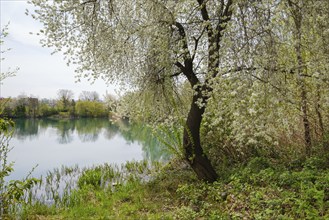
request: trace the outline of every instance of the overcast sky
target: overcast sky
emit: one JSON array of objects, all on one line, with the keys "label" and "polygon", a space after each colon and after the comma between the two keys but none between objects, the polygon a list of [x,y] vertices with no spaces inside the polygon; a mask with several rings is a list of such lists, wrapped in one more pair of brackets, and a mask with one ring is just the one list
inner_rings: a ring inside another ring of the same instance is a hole
[{"label": "overcast sky", "polygon": [[68,67],[61,54],[50,55],[53,49],[49,48],[44,48],[40,46],[38,36],[29,34],[31,32],[36,32],[41,29],[41,25],[30,17],[25,15],[26,8],[33,12],[33,7],[27,3],[27,0],[0,0],[1,4],[1,29],[9,22],[9,35],[5,40],[5,42],[1,49],[11,48],[11,50],[1,55],[5,60],[1,62],[1,72],[5,72],[10,67],[13,69],[19,67],[20,69],[15,77],[5,79],[0,86],[1,93],[1,97],[15,97],[23,93],[28,96],[32,95],[41,98],[56,98],[57,91],[60,89],[67,89],[72,90],[77,99],[81,91],[97,91],[102,98],[106,91],[115,95],[115,87],[111,85],[107,85],[101,80],[96,81],[92,86],[87,80],[82,80],[78,83],[75,83],[74,72],[74,67]]}]

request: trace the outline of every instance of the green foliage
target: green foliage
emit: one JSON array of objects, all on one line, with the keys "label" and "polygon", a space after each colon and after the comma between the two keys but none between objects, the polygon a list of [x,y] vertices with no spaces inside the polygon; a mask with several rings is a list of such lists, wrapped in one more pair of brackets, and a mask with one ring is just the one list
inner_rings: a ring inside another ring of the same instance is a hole
[{"label": "green foliage", "polygon": [[162,125],[164,126],[157,126],[159,127],[154,130],[156,130],[155,134],[157,138],[171,153],[172,154],[179,158],[184,158],[182,139],[182,127],[180,126],[174,126],[167,128],[169,127]]},{"label": "green foliage", "polygon": [[99,168],[94,168],[96,169],[89,170],[85,170],[79,178],[78,182],[78,186],[80,189],[86,186],[89,186],[98,189],[100,188],[102,181],[102,170]]},{"label": "green foliage", "polygon": [[307,159],[304,163],[304,168],[314,170],[318,170],[329,169],[329,153],[326,153],[320,156],[315,156],[308,158]]},{"label": "green foliage", "polygon": [[104,117],[108,116],[108,113],[106,107],[103,103],[96,101],[77,101],[75,108],[76,115],[80,117]]},{"label": "green foliage", "polygon": [[[10,136],[12,132],[14,125],[13,121],[12,120],[8,120],[3,118],[0,118],[0,135],[4,136],[3,137],[3,139],[7,139],[11,137]],[[1,108],[0,110],[1,112]]]},{"label": "green foliage", "polygon": [[[66,167],[49,172],[46,178],[46,189],[56,197],[51,197],[47,194],[47,199],[56,199],[55,204],[47,207],[43,205],[41,200],[35,202],[35,205],[24,205],[24,211],[21,215],[28,219],[37,216],[45,216],[45,218],[59,217],[60,218],[86,219],[95,218],[123,219],[130,218],[135,219],[144,216],[161,216],[156,212],[161,206],[161,204],[155,204],[151,201],[147,201],[143,200],[144,196],[151,198],[155,195],[148,193],[149,189],[143,182],[144,175],[150,175],[150,165],[155,173],[158,170],[157,165],[151,165],[144,161],[139,163],[135,162],[128,163],[120,167],[112,166],[106,164],[92,168],[82,169],[81,170],[76,167],[71,169]],[[69,194],[56,187],[64,183],[60,181],[63,177],[65,184],[69,183],[64,189],[72,189]],[[77,182],[77,188],[71,188],[75,183],[70,181],[73,176],[73,180],[76,175],[80,176]],[[56,195],[61,195],[58,199]]]},{"label": "green foliage", "polygon": [[39,100],[36,98],[31,98],[24,96],[19,96],[19,97],[8,99],[4,105],[4,109],[3,114],[4,115],[11,118],[30,118],[47,117],[55,115],[58,113],[58,110],[51,104],[52,100]]},{"label": "green foliage", "polygon": [[[177,191],[184,204],[185,218],[192,216],[195,218],[223,219],[240,218],[245,217],[249,219],[326,219],[329,215],[329,199],[326,193],[328,192],[328,170],[316,171],[311,172],[307,169],[300,171],[294,171],[283,169],[268,168],[272,166],[266,161],[264,167],[264,160],[259,158],[254,158],[248,165],[237,170],[225,182],[219,182],[212,184],[186,184],[179,187]],[[258,164],[262,167],[254,169]],[[218,212],[214,211],[217,209],[221,210]]]},{"label": "green foliage", "polygon": [[[15,214],[15,212],[19,210],[17,210],[18,204],[23,204],[26,202],[24,197],[27,192],[36,184],[41,180],[34,178],[29,178],[21,181],[19,180],[12,180],[7,184],[6,184],[2,190],[1,195],[2,209],[1,211],[5,216],[9,214]],[[7,168],[7,173],[5,173],[5,176],[9,176],[13,169],[10,167],[9,171]]]},{"label": "green foliage", "polygon": [[4,108],[3,115],[13,118],[42,118],[49,117],[53,116],[61,118],[84,117],[108,117],[108,112],[107,108],[104,103],[103,103],[98,100],[88,101],[90,100],[82,101],[78,101],[77,103],[73,100],[67,100],[72,95],[68,95],[58,101],[44,99],[39,101],[37,98],[19,97],[8,100],[0,100],[5,103]]},{"label": "green foliage", "polygon": [[[328,73],[329,1],[275,1],[133,1],[87,1],[82,4],[78,1],[63,1],[31,0],[38,9],[32,16],[46,25],[41,32],[46,36],[42,42],[44,46],[55,47],[55,51],[65,50],[68,61],[77,64],[78,77],[102,78],[109,82],[118,81],[130,84],[133,92],[127,93],[115,107],[121,114],[135,121],[147,122],[156,126],[161,125],[159,133],[164,144],[180,153],[183,143],[180,134],[190,106],[197,104],[203,119],[201,125],[201,139],[204,149],[223,176],[214,184],[199,183],[186,169],[175,173],[166,170],[148,183],[142,183],[139,177],[144,174],[144,165],[137,166],[129,162],[123,170],[137,172],[113,188],[104,185],[104,172],[96,169],[84,172],[79,181],[80,188],[72,194],[79,198],[79,203],[72,202],[72,209],[62,214],[72,218],[89,218],[96,215],[106,218],[117,218],[154,217],[155,208],[150,204],[155,201],[169,207],[169,216],[181,219],[199,218],[212,219],[328,219],[328,157],[323,155],[328,151],[329,100]],[[64,116],[75,114],[85,117],[97,117],[104,113],[100,105],[89,101],[81,101],[69,107],[69,99],[65,98],[58,106]],[[199,138],[199,123],[193,135]],[[156,190],[148,188],[148,193],[144,188],[152,185]],[[104,206],[104,210],[94,208]],[[163,200],[156,200],[157,195]],[[31,108],[24,110],[31,112]]]},{"label": "green foliage", "polygon": [[199,214],[190,207],[183,206],[181,207],[176,210],[175,210],[173,218],[175,219],[185,220],[196,219],[198,215]]},{"label": "green foliage", "polygon": [[18,105],[14,108],[13,113],[13,117],[15,117],[20,118],[25,117],[26,111],[26,107],[23,105]]},{"label": "green foliage", "polygon": [[[59,112],[53,107],[50,107],[49,105],[45,103],[41,103],[39,107],[39,114],[37,114],[41,117],[48,117],[54,115],[55,115]],[[19,117],[18,115],[17,117]]]},{"label": "green foliage", "polygon": [[[329,173],[328,169],[311,168],[308,162],[298,169],[289,169],[263,158],[252,158],[246,165],[226,168],[231,170],[230,174],[211,184],[198,181],[192,171],[180,161],[172,161],[164,167],[148,170],[145,162],[139,163],[133,162],[121,167],[119,171],[108,165],[91,168],[83,171],[78,182],[80,186],[72,191],[69,195],[69,202],[64,204],[63,199],[55,209],[53,205],[47,208],[39,203],[31,206],[27,206],[24,212],[27,219],[38,216],[48,219],[73,219],[155,219],[242,219],[327,219],[329,215]],[[143,181],[144,177],[139,174],[145,173],[152,174],[148,181]],[[319,156],[316,160],[323,160]]]},{"label": "green foliage", "polygon": [[1,104],[2,102],[4,107],[2,115],[12,118],[34,118],[57,117],[62,118],[85,117],[108,117],[108,107],[102,102],[98,99],[92,100],[80,100],[76,102],[72,99],[73,95],[72,91],[68,90],[59,90],[59,99],[57,100],[44,99],[40,100],[39,99],[22,95],[16,98],[8,99],[1,99],[0,102]]}]

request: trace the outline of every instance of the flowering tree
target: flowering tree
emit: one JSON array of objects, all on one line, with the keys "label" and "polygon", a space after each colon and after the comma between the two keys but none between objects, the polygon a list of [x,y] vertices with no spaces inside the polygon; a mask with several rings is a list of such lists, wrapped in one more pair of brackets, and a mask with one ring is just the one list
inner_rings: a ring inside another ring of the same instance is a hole
[{"label": "flowering tree", "polygon": [[[285,49],[293,51],[284,45],[285,38],[294,39],[293,34],[288,31],[292,16],[289,12],[289,6],[291,2],[271,0],[267,1],[223,0],[218,1],[204,0],[132,0],[126,1],[86,0],[64,1],[31,0],[37,9],[32,16],[43,23],[44,27],[40,32],[46,37],[40,42],[45,46],[54,47],[56,52],[63,51],[68,63],[72,63],[78,66],[76,70],[77,78],[86,77],[92,80],[100,77],[109,83],[118,82],[129,85],[131,89],[135,88],[149,92],[162,93],[160,97],[165,98],[174,94],[178,84],[186,80],[192,91],[190,101],[191,101],[184,125],[183,142],[184,156],[200,179],[212,182],[216,180],[217,175],[201,144],[200,137],[200,129],[208,103],[218,96],[225,103],[222,98],[230,94],[235,101],[227,103],[236,103],[236,92],[243,88],[248,89],[250,95],[249,118],[257,118],[261,114],[266,115],[270,105],[264,100],[266,108],[258,101],[263,99],[259,96],[268,90],[275,102],[288,87],[281,82],[287,74],[297,75],[295,62],[287,63],[285,57],[280,57]],[[236,104],[230,109],[217,108],[227,111],[228,118],[238,119],[245,118],[249,115],[233,114],[240,105]],[[253,132],[249,131],[237,136],[250,138]],[[236,123],[230,124],[237,130],[242,126]],[[268,135],[264,134],[264,139],[271,141]],[[301,101],[304,114],[305,101]],[[249,142],[254,145],[255,140],[251,138]],[[264,129],[257,127],[259,134]],[[304,75],[299,71],[298,76]],[[241,81],[236,84],[236,79]],[[212,103],[212,107],[217,105]],[[256,120],[261,124],[261,120]]]}]

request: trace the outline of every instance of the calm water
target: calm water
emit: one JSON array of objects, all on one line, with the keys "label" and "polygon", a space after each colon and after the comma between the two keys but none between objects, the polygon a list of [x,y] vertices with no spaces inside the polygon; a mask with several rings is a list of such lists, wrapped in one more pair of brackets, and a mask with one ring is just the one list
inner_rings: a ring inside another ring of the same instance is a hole
[{"label": "calm water", "polygon": [[121,122],[116,125],[111,124],[108,119],[86,119],[64,120],[36,119],[28,119],[24,120],[16,120],[16,129],[10,145],[15,147],[9,154],[9,161],[15,161],[14,170],[9,179],[22,179],[34,166],[38,165],[34,171],[33,176],[38,177],[41,175],[45,175],[47,171],[64,165],[69,166],[78,165],[82,167],[95,165],[105,163],[115,163],[119,164],[132,160],[140,160],[144,159],[151,160],[160,160],[168,158],[168,155],[157,141],[149,135],[150,133],[147,128],[137,125],[130,126],[126,123]]}]

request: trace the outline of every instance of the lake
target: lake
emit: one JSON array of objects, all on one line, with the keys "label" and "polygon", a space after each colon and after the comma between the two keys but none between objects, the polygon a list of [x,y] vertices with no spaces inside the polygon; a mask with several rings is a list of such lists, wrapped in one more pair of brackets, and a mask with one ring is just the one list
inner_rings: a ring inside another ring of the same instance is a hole
[{"label": "lake", "polygon": [[9,152],[8,161],[14,161],[14,172],[10,175],[9,179],[20,179],[26,176],[32,168],[38,165],[33,172],[33,177],[39,177],[46,174],[48,170],[61,167],[62,165],[69,166],[77,165],[80,167],[86,167],[105,163],[114,164],[120,164],[131,160],[139,161],[144,159],[154,161],[159,161],[168,159],[169,155],[155,138],[151,137],[150,132],[145,126],[137,125],[130,125],[122,121],[113,125],[108,119],[78,119],[66,120],[44,119],[20,119],[15,121],[15,131],[12,139],[9,145],[15,147]]}]

